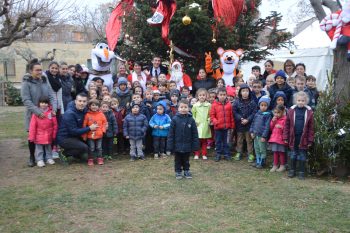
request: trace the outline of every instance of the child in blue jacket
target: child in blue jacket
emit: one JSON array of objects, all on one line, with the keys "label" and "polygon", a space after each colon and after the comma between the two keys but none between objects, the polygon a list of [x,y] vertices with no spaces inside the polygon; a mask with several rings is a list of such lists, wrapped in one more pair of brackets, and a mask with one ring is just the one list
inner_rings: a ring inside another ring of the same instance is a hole
[{"label": "child in blue jacket", "polygon": [[154,152],[154,158],[157,159],[161,156],[165,157],[166,156],[165,152],[166,148],[166,141],[168,134],[171,121],[169,115],[165,113],[166,107],[165,102],[161,101],[157,104],[156,110],[156,114],[154,114],[150,120],[149,125],[152,129],[153,142]]}]

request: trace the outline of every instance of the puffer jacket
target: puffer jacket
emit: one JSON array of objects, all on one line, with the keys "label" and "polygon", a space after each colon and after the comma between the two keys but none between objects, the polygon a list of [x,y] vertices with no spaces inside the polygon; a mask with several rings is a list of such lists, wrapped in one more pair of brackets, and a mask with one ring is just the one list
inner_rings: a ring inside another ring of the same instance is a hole
[{"label": "puffer jacket", "polygon": [[252,123],[250,129],[250,133],[252,133],[258,136],[262,137],[266,139],[268,138],[270,129],[271,113],[267,111],[266,112],[262,112],[259,110],[255,115]]},{"label": "puffer jacket", "polygon": [[148,128],[148,122],[146,116],[143,114],[137,114],[135,115],[131,113],[124,118],[123,129],[123,134],[126,138],[128,136],[129,138],[133,140],[137,140],[141,139],[145,136],[147,128]]},{"label": "puffer jacket", "polygon": [[171,151],[183,153],[187,153],[199,150],[200,146],[199,143],[197,127],[195,121],[189,113],[185,115],[178,113],[173,117],[167,139],[167,151]]},{"label": "puffer jacket", "polygon": [[46,145],[51,144],[56,137],[58,125],[57,124],[56,116],[52,114],[52,113],[51,109],[48,109],[48,110],[44,112],[45,117],[41,119],[36,115],[33,114],[30,122],[29,131],[29,136],[28,140],[33,142],[36,144]]},{"label": "puffer jacket", "polygon": [[[270,129],[272,133],[271,134],[269,141],[271,143],[276,143],[282,145],[284,145],[285,144],[283,138],[283,133],[287,117],[284,115],[281,117],[276,119],[275,121],[271,120],[270,125]],[[282,128],[277,128],[276,125],[280,125],[281,127]]]},{"label": "puffer jacket", "polygon": [[108,127],[105,134],[106,137],[112,137],[118,133],[118,127],[116,119],[114,114],[112,110],[108,110],[107,112],[104,112],[104,114],[108,123]]},{"label": "puffer jacket", "polygon": [[235,124],[233,114],[235,114],[233,111],[231,103],[227,100],[226,99],[224,103],[222,103],[216,99],[211,106],[210,113],[210,119],[213,125],[215,130],[228,129],[230,129],[235,128]]},{"label": "puffer jacket", "polygon": [[85,127],[89,126],[93,124],[97,124],[99,127],[94,131],[89,131],[87,134],[83,135],[83,139],[87,139],[85,138],[92,139],[99,139],[103,137],[103,135],[106,131],[106,127],[108,123],[106,118],[104,114],[100,111],[94,111],[96,112],[90,111],[88,111],[85,116],[84,118],[83,127]]},{"label": "puffer jacket", "polygon": [[[257,111],[257,105],[254,100],[252,96],[253,95],[248,85],[244,84],[242,84],[239,89],[238,98],[236,98],[233,104],[234,116],[237,132],[248,132],[250,129],[251,124]],[[241,93],[242,89],[248,89],[249,91],[249,98],[245,100],[243,98],[242,100],[242,95]],[[248,120],[248,122],[245,126],[241,124],[241,119],[243,118]]]},{"label": "puffer jacket", "polygon": [[[149,124],[152,129],[152,135],[158,137],[167,137],[169,131],[171,120],[169,116],[170,115],[164,114],[160,115],[157,113],[154,115],[153,115],[149,123]],[[158,128],[154,128],[155,125],[164,127],[163,128],[163,129]]]},{"label": "puffer jacket", "polygon": [[[311,107],[307,106],[306,106],[304,127],[300,142],[299,149],[304,149],[304,150],[308,149],[308,145],[312,144],[314,140],[314,120],[313,113]],[[288,142],[289,146],[291,150],[294,150],[295,136],[294,123],[295,125],[295,111],[296,105],[294,105],[288,110],[286,122],[285,127],[283,133],[283,140],[289,141]]]},{"label": "puffer jacket", "polygon": [[[25,74],[22,81],[21,91],[21,95],[22,101],[25,107],[26,107],[25,118],[25,128],[27,132],[29,130],[29,126],[32,115],[33,114],[37,115],[37,116],[44,112],[38,107],[39,102],[39,98],[42,96],[48,96],[50,100],[50,103],[55,103],[54,98],[52,93],[48,85],[48,82],[46,77],[44,76],[43,75],[41,79],[35,79],[29,74]],[[57,110],[57,106],[53,105],[53,110],[55,111]]]}]

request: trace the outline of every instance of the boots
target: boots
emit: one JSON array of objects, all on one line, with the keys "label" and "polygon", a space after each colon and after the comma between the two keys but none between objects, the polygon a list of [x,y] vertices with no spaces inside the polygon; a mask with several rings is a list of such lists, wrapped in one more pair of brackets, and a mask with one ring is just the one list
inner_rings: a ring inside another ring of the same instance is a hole
[{"label": "boots", "polygon": [[34,155],[30,155],[30,157],[28,163],[29,168],[30,167],[34,167],[35,165],[35,159]]},{"label": "boots", "polygon": [[291,178],[295,177],[296,173],[296,159],[291,159],[290,162],[290,169],[288,173],[288,177]]},{"label": "boots", "polygon": [[298,164],[299,162],[298,167],[299,165],[299,171],[298,176],[299,180],[304,180],[305,178],[305,161],[299,161]]}]

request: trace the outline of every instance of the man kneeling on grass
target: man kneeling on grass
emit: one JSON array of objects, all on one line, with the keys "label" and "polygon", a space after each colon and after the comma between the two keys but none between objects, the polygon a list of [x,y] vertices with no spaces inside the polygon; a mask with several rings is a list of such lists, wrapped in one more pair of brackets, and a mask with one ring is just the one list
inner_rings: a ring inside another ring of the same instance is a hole
[{"label": "man kneeling on grass", "polygon": [[189,159],[191,152],[197,151],[200,147],[199,145],[198,132],[197,127],[195,121],[189,113],[189,104],[187,100],[180,100],[178,107],[178,112],[172,119],[167,141],[167,151],[171,151],[175,153],[175,173],[176,179],[182,179],[182,170],[184,170],[184,174],[185,178],[189,179],[193,178],[190,172],[190,166]]},{"label": "man kneeling on grass", "polygon": [[57,137],[57,141],[60,146],[63,150],[60,151],[60,158],[62,162],[67,163],[67,156],[71,156],[87,162],[88,147],[82,140],[82,135],[91,131],[95,131],[98,127],[98,125],[94,123],[87,127],[83,127],[84,118],[87,111],[86,107],[87,105],[87,95],[84,93],[79,93],[76,97],[75,101],[68,104],[67,110],[63,116],[59,126]]}]

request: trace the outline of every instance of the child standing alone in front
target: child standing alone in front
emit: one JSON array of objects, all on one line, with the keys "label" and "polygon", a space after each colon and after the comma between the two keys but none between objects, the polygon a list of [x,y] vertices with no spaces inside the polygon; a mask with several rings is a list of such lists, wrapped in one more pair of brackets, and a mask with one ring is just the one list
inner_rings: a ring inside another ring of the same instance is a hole
[{"label": "child standing alone in front", "polygon": [[[201,88],[196,92],[198,101],[197,103],[193,105],[192,110],[192,115],[196,123],[198,131],[198,135],[200,142],[203,160],[207,160],[207,144],[208,144],[207,140],[211,138],[211,132],[209,124],[210,122],[210,118],[209,114],[211,106],[211,105],[208,101],[207,103],[208,92],[205,88]],[[197,160],[199,159],[200,151],[195,151],[195,154],[194,159]]]},{"label": "child standing alone in front", "polygon": [[40,117],[34,114],[33,114],[30,122],[29,131],[29,141],[35,143],[35,159],[38,167],[45,167],[44,156],[44,150],[46,154],[47,164],[56,164],[52,158],[52,154],[51,143],[55,140],[57,131],[57,125],[56,116],[52,114],[52,110],[49,107],[49,98],[43,95],[39,100],[39,107],[42,111],[44,115],[43,117]]},{"label": "child standing alone in front", "polygon": [[184,174],[185,178],[190,179],[193,177],[190,171],[190,165],[189,161],[190,153],[199,149],[199,144],[197,127],[195,122],[191,115],[189,115],[189,104],[187,100],[180,100],[178,108],[178,113],[173,117],[168,135],[167,142],[167,151],[175,151],[175,176],[177,180],[182,179],[182,170],[184,170]]},{"label": "child standing alone in front", "polygon": [[268,109],[270,103],[270,99],[268,96],[264,96],[259,99],[258,105],[259,103],[259,109],[260,109],[255,115],[252,124],[250,128],[251,137],[253,138],[254,142],[254,146],[256,157],[256,168],[260,169],[264,166],[267,153],[267,140],[269,135],[269,131],[270,127],[269,126],[271,118],[271,115]]},{"label": "child standing alone in front", "polygon": [[305,179],[305,165],[307,157],[307,150],[312,144],[314,140],[314,122],[312,109],[307,105],[308,101],[308,96],[305,92],[301,91],[294,94],[294,101],[295,105],[290,108],[287,114],[287,118],[283,134],[284,141],[288,144],[291,151],[290,156],[290,162],[291,160],[290,169],[288,175],[291,178],[295,177],[296,173],[297,165],[298,160],[299,179]]},{"label": "child standing alone in front", "polygon": [[89,111],[86,113],[83,124],[83,128],[88,126],[92,124],[97,124],[98,128],[94,131],[91,131],[82,136],[85,141],[87,138],[87,143],[89,147],[88,158],[88,166],[94,166],[94,158],[96,158],[98,165],[103,165],[104,161],[102,155],[102,141],[103,135],[106,131],[106,126],[107,128],[108,123],[104,114],[100,110],[100,104],[98,100],[93,99],[88,102]]},{"label": "child standing alone in front", "polygon": [[[283,140],[283,132],[285,125],[286,120],[285,111],[285,107],[282,105],[277,105],[274,110],[274,116],[270,124],[270,129],[272,133],[271,134],[269,142],[271,144],[271,148],[274,154],[273,166],[270,172],[281,172],[285,171],[285,144]],[[278,165],[280,165],[279,169]]]}]

